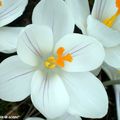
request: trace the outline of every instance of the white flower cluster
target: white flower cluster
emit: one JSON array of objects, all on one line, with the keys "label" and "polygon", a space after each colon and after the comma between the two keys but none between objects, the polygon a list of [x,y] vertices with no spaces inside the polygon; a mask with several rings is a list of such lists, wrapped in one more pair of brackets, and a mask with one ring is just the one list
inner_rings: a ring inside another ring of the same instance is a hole
[{"label": "white flower cluster", "polygon": [[[30,96],[33,104],[39,112],[43,114],[48,120],[52,119],[57,120],[81,120],[80,116],[87,118],[100,118],[106,116],[108,109],[108,97],[105,89],[101,81],[95,76],[101,68],[107,73],[111,80],[119,80],[120,78],[120,5],[120,0],[95,0],[91,15],[89,9],[88,0],[41,0],[34,9],[32,16],[32,24],[25,27],[3,27],[18,18],[23,12],[29,0],[0,0],[0,52],[7,53],[17,52],[17,54],[6,59],[0,64],[0,99],[7,101],[14,102],[21,101]],[[120,120],[120,85],[115,86],[117,106],[118,108],[118,119]],[[73,32],[76,24],[83,34]],[[43,119],[34,117],[32,118],[27,118],[27,120],[41,120]]]}]

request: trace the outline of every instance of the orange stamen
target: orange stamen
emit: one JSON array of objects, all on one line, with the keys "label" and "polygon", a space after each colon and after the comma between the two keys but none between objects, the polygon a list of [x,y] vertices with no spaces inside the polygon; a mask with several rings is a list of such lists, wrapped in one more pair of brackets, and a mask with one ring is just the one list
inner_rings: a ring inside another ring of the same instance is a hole
[{"label": "orange stamen", "polygon": [[54,69],[57,65],[61,67],[64,67],[64,61],[72,62],[73,59],[71,54],[69,52],[68,54],[64,56],[63,54],[65,50],[63,47],[59,47],[61,48],[58,48],[57,53],[57,58],[56,60],[54,56],[52,56],[48,57],[44,62],[44,66],[49,69]]},{"label": "orange stamen", "polygon": [[120,0],[116,0],[116,6],[118,9],[120,15]]},{"label": "orange stamen", "polygon": [[63,47],[60,47],[57,51],[58,59],[57,57],[56,64],[62,67],[64,67],[64,61],[72,62],[73,59],[71,54],[66,54],[68,55],[63,56],[63,54],[65,50]]},{"label": "orange stamen", "polygon": [[120,14],[120,0],[116,0],[116,7],[118,8],[117,12],[112,16],[113,17],[107,18],[104,20],[103,21],[104,24],[109,27],[112,27],[115,22],[117,18]]},{"label": "orange stamen", "polygon": [[63,59],[69,62],[72,62],[73,58],[72,58],[71,54],[67,54],[67,55],[63,57]]}]

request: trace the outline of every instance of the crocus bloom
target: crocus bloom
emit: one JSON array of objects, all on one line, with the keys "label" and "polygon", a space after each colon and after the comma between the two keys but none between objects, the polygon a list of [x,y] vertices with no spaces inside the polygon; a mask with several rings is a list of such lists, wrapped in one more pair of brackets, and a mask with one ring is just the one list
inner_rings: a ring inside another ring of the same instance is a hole
[{"label": "crocus bloom", "polygon": [[[66,114],[61,117],[54,119],[51,120],[83,120],[78,116],[73,116],[69,114]],[[27,120],[44,120],[44,119],[36,117],[31,117],[29,118],[25,119]],[[50,120],[52,119],[48,119],[46,120]]]},{"label": "crocus bloom", "polygon": [[83,33],[88,35],[94,37],[102,43],[105,49],[106,55],[105,59],[105,63],[117,69],[120,69],[120,45],[119,47],[120,43],[120,0],[95,0],[91,15],[89,13],[88,0],[66,0],[66,2],[70,9],[73,11],[76,25],[83,31]]},{"label": "crocus bloom", "polygon": [[[104,63],[103,66],[104,71],[105,71],[110,79],[111,80],[120,80],[120,71],[119,71],[116,69],[112,67],[111,67],[108,65]],[[114,85],[115,94],[116,98],[116,102],[117,112],[118,120],[120,120],[120,85]]]},{"label": "crocus bloom", "polygon": [[16,50],[16,45],[17,41],[16,37],[20,31],[22,29],[18,27],[2,27],[10,23],[20,16],[21,16],[28,2],[28,0],[0,0],[0,28],[1,26],[0,31],[0,52],[8,53],[15,52]]},{"label": "crocus bloom", "polygon": [[24,99],[31,94],[31,98],[34,105],[42,114],[48,118],[55,118],[61,116],[66,112],[84,117],[97,118],[103,117],[107,113],[108,107],[108,100],[106,92],[100,80],[96,78],[93,74],[88,71],[98,68],[102,63],[104,58],[104,50],[101,44],[96,40],[94,38],[83,35],[77,34],[69,34],[63,37],[55,44],[52,31],[48,26],[28,25],[22,32],[19,37],[18,42],[18,46],[17,50],[18,56],[13,56],[7,59],[1,63],[0,68],[0,98],[4,100],[11,101],[20,101]]}]

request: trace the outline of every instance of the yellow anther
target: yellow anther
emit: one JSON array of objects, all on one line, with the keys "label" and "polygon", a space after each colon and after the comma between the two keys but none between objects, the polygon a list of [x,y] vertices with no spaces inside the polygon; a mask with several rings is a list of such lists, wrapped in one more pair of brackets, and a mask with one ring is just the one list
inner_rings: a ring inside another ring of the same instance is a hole
[{"label": "yellow anther", "polygon": [[56,62],[55,64],[56,61],[54,57],[52,56],[48,58],[44,63],[45,67],[49,69],[54,69],[56,66]]}]

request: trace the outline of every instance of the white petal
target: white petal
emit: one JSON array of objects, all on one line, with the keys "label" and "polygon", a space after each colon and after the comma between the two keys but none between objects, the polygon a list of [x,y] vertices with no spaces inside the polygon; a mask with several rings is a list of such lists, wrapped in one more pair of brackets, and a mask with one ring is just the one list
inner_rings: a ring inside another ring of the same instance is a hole
[{"label": "white petal", "polygon": [[25,119],[26,120],[44,120],[44,119],[36,117],[32,117]]},{"label": "white petal", "polygon": [[120,17],[119,15],[112,27],[114,29],[119,31],[120,33]]},{"label": "white petal", "polygon": [[113,29],[109,28],[105,25],[96,19],[91,16],[89,16],[88,18],[87,25],[88,23],[87,31],[88,35],[92,36],[94,37],[102,43],[104,47],[112,47],[116,45],[120,44],[120,33],[117,31]]},{"label": "white petal", "polygon": [[35,106],[45,117],[50,118],[52,119],[60,116],[64,114],[68,108],[69,104],[69,97],[63,84],[63,83],[58,75],[54,73],[43,73],[39,71],[37,71],[34,75],[31,86],[31,95],[32,101]]},{"label": "white petal", "polygon": [[102,21],[106,19],[107,18],[109,18],[115,14],[117,10],[116,4],[116,0],[95,0],[95,1],[92,12],[92,16],[93,16],[98,19]]},{"label": "white petal", "polygon": [[105,62],[109,65],[115,68],[120,70],[120,45],[115,47],[109,48],[108,48],[105,50],[106,52]]},{"label": "white petal", "polygon": [[[111,80],[120,80],[120,71],[119,70],[114,68],[114,67],[109,66],[108,64],[104,62],[102,66],[103,69],[107,74]],[[120,67],[119,66],[119,68],[120,68]]]},{"label": "white petal", "polygon": [[33,23],[41,25],[46,25],[50,27],[51,27],[51,28],[53,32],[55,42],[56,41],[57,41],[66,34],[71,33],[73,32],[74,28],[74,19],[66,4],[65,4],[63,0],[43,0],[38,3],[38,4],[35,8],[33,14],[33,18],[32,16]]},{"label": "white petal", "polygon": [[19,36],[18,41],[18,47],[17,51],[18,55],[21,59],[22,60],[26,63],[33,66],[38,65],[40,62],[40,58],[42,59],[43,57],[47,55],[52,51],[53,45],[53,39],[52,32],[50,28],[46,26],[28,25],[30,26],[28,26],[23,30]]},{"label": "white petal", "polygon": [[104,51],[103,47],[98,41],[91,37],[83,35],[77,34],[71,34],[67,35],[60,40],[56,45],[55,50],[55,54],[57,50],[57,49],[61,47],[65,48],[65,52],[64,55],[68,54],[69,52],[72,55],[73,59],[73,61],[71,62],[65,62],[65,66],[62,68],[66,71],[71,72],[79,72],[90,71],[95,69],[99,67],[102,63],[104,59],[105,54]]},{"label": "white petal", "polygon": [[79,115],[83,117],[96,118],[100,118],[104,116],[107,112],[108,108],[108,98],[104,87],[100,81],[100,80],[95,77],[95,76],[90,73],[86,72],[82,73],[71,73],[64,72],[60,73],[64,83],[66,87],[70,97],[70,106],[69,111],[72,115],[73,114]]},{"label": "white petal", "polygon": [[[83,120],[78,116],[73,116],[69,114],[65,114],[64,116],[54,119],[46,119],[49,120]],[[36,117],[32,117],[25,119],[26,120],[44,120],[44,119]]]},{"label": "white petal", "polygon": [[17,45],[17,37],[20,32],[22,28],[20,27],[1,27],[0,30],[0,52],[7,53],[11,53],[16,51]]},{"label": "white petal", "polygon": [[[118,120],[120,120],[120,85],[116,86],[115,85],[115,89],[116,101],[117,113]],[[118,88],[119,88],[119,89],[118,90]]]},{"label": "white petal", "polygon": [[0,9],[0,27],[5,25],[8,24],[13,21],[20,16],[21,16],[28,2],[28,0],[3,0],[3,5]]},{"label": "white petal", "polygon": [[66,2],[70,9],[73,14],[73,17],[74,15],[76,25],[81,29],[83,33],[86,33],[87,23],[87,18],[90,13],[88,2],[88,0],[66,0]]},{"label": "white petal", "polygon": [[66,113],[66,114],[58,118],[54,119],[55,120],[83,120],[78,116],[77,116]]},{"label": "white petal", "polygon": [[16,101],[20,101],[24,99],[29,95],[30,95],[30,85],[32,78],[33,73],[33,69],[29,66],[25,64],[21,61],[20,60],[17,56],[14,56],[10,57],[3,61],[0,65],[0,98],[7,101],[11,101],[15,102]]}]

